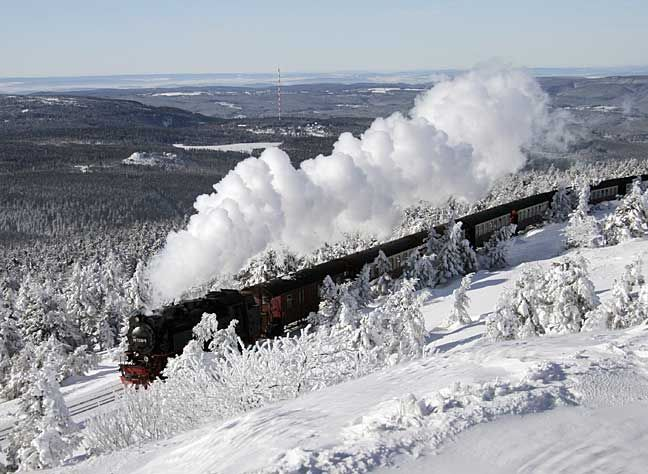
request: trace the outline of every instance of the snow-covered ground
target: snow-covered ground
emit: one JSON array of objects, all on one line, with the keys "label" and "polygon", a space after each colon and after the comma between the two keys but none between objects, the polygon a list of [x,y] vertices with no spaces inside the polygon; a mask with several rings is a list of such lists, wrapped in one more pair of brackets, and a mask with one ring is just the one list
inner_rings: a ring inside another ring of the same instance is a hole
[{"label": "snow-covered ground", "polygon": [[[470,291],[472,324],[447,328],[444,323],[452,305],[452,291],[460,282],[430,291],[424,313],[429,334],[429,354],[423,358],[291,400],[284,401],[159,442],[93,458],[61,469],[65,472],[107,473],[111,472],[220,473],[255,472],[413,472],[500,472],[646,472],[648,457],[648,325],[617,331],[602,331],[495,343],[483,338],[485,317],[492,311],[503,289],[511,284],[531,262],[549,266],[561,252],[561,225],[551,224],[514,238],[510,255],[511,268],[498,272],[478,271]],[[631,260],[648,255],[648,239],[639,239],[612,247],[581,251],[590,263],[591,277],[600,298],[605,301],[615,280]],[[111,386],[114,381],[106,374],[63,387],[68,403]]]},{"label": "snow-covered ground", "polygon": [[[82,423],[103,407],[113,402],[116,396],[123,392],[123,387],[120,382],[117,363],[113,354],[105,354],[101,359],[96,369],[83,376],[70,377],[61,384],[61,391],[74,422]],[[19,399],[0,403],[0,450],[5,447],[6,443],[5,437],[16,421],[14,416],[17,411]],[[0,461],[5,460],[0,453]]]},{"label": "snow-covered ground", "polygon": [[165,152],[166,153],[146,152],[135,152],[121,162],[126,165],[154,167],[169,168],[178,168],[184,165],[177,154]]},{"label": "snow-covered ground", "polygon": [[222,145],[194,145],[174,144],[173,147],[189,150],[201,150],[224,151],[228,151],[244,153],[251,153],[255,150],[263,150],[272,147],[279,147],[283,142],[252,142],[250,143],[241,143]]}]

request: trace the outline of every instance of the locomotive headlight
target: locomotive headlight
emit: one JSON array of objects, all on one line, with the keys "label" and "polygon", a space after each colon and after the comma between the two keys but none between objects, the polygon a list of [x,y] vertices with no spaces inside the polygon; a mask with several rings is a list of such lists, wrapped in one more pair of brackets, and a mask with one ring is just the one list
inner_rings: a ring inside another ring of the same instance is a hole
[{"label": "locomotive headlight", "polygon": [[149,362],[149,358],[148,356],[144,356],[143,359],[145,363],[148,363]]}]

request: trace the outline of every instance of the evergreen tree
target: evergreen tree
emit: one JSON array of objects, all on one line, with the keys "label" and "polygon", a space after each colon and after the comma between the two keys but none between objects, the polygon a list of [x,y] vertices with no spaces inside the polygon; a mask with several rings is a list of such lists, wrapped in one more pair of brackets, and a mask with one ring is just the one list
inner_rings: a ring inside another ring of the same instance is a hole
[{"label": "evergreen tree", "polygon": [[359,274],[354,281],[352,285],[352,291],[356,294],[357,300],[359,304],[363,305],[367,303],[371,300],[372,295],[371,286],[371,268],[369,264],[365,264]]},{"label": "evergreen tree", "polygon": [[340,304],[339,301],[339,289],[337,284],[333,281],[331,277],[327,275],[320,286],[319,290],[320,300],[319,309],[317,313],[311,313],[308,317],[308,322],[314,326],[329,326],[335,323]]},{"label": "evergreen tree", "polygon": [[572,200],[564,185],[560,185],[554,194],[552,200],[552,202],[547,215],[548,219],[553,222],[563,222],[567,220],[572,210]]},{"label": "evergreen tree", "polygon": [[474,274],[470,273],[462,278],[460,286],[453,291],[454,304],[448,319],[448,325],[459,324],[468,324],[472,322],[468,310],[470,299],[467,294],[467,292],[470,288]]},{"label": "evergreen tree", "polygon": [[579,192],[579,198],[577,207],[570,215],[568,224],[565,229],[565,243],[567,248],[576,247],[598,247],[604,245],[604,240],[600,226],[594,217],[589,214],[589,200],[590,192],[589,185],[584,185]]},{"label": "evergreen tree", "polygon": [[580,331],[590,314],[598,305],[598,300],[592,283],[588,277],[586,261],[581,257],[572,258],[566,257],[551,266],[546,272],[536,266],[527,268],[515,283],[512,289],[504,292],[499,299],[494,313],[487,321],[486,327],[488,336],[495,339],[511,339],[527,337],[533,335],[554,334]]},{"label": "evergreen tree", "polygon": [[29,389],[24,391],[20,399],[18,415],[19,423],[9,436],[9,444],[6,451],[8,461],[22,469],[38,469],[58,466],[68,457],[72,455],[74,448],[79,444],[78,428],[71,420],[57,381],[55,367],[60,363],[54,359],[59,355],[54,352],[49,352],[45,361],[36,361],[27,374],[29,382]]},{"label": "evergreen tree", "polygon": [[488,269],[497,269],[506,267],[508,264],[507,259],[510,242],[511,237],[514,235],[516,228],[516,224],[502,227],[492,234],[490,238],[485,244],[483,250],[482,266]]},{"label": "evergreen tree", "polygon": [[78,332],[68,318],[66,313],[63,309],[63,303],[61,295],[57,294],[49,280],[39,281],[27,273],[20,287],[16,301],[15,309],[18,316],[19,326],[22,337],[36,345],[46,340],[51,336],[73,347],[79,339]]},{"label": "evergreen tree", "polygon": [[373,261],[372,267],[375,272],[376,278],[373,288],[374,296],[379,296],[388,294],[392,286],[392,280],[390,273],[392,270],[391,263],[382,250],[380,250],[377,257]]},{"label": "evergreen tree", "polygon": [[440,249],[435,262],[437,273],[437,278],[439,283],[444,283],[453,278],[475,271],[477,268],[477,257],[468,240],[464,238],[464,233],[461,223],[455,223],[451,226],[452,220],[448,225],[443,241],[443,245]]},{"label": "evergreen tree", "polygon": [[596,329],[600,328],[621,329],[630,327],[639,324],[645,320],[648,308],[645,304],[648,302],[645,281],[641,270],[642,264],[641,260],[636,260],[625,267],[624,272],[620,278],[614,282],[611,298],[602,305],[592,317],[599,319],[591,322],[586,329]]},{"label": "evergreen tree", "polygon": [[639,180],[634,180],[632,187],[631,192],[623,198],[614,212],[604,221],[603,232],[606,242],[610,245],[614,245],[618,243],[632,238],[641,237],[648,233],[648,207],[647,198],[641,189]]}]

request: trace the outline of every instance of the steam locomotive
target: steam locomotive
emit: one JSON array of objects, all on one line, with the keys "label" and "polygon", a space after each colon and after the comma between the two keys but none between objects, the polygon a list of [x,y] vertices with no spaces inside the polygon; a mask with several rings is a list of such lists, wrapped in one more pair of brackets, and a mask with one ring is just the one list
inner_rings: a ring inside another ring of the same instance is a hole
[{"label": "steam locomotive", "polygon": [[[201,320],[203,313],[215,313],[220,327],[226,327],[232,319],[238,319],[237,333],[244,343],[251,343],[262,338],[269,338],[282,334],[284,327],[304,319],[311,312],[317,311],[319,306],[319,286],[327,275],[339,283],[357,276],[366,264],[371,264],[382,250],[389,259],[393,270],[398,273],[410,256],[426,244],[429,232],[423,231],[381,244],[375,247],[296,272],[292,275],[260,283],[240,290],[223,290],[209,293],[202,298],[185,301],[163,308],[150,315],[136,314],[129,319],[128,346],[124,362],[120,366],[122,383],[147,385],[161,374],[169,358],[180,354],[192,336],[192,329]],[[550,191],[501,205],[460,218],[466,237],[475,248],[481,246],[501,227],[515,223],[519,232],[529,226],[542,222],[556,191]],[[590,199],[591,204],[613,199],[629,192],[634,176],[604,181],[591,188]],[[445,231],[442,225],[435,228],[438,233]],[[648,181],[648,175],[643,175],[641,181]]]}]

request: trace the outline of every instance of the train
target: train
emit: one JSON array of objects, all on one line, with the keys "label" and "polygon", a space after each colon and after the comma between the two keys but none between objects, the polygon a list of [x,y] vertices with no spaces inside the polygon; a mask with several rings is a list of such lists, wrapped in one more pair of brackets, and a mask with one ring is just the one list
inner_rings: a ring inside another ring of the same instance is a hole
[{"label": "train", "polygon": [[[192,329],[201,319],[204,312],[217,314],[218,327],[225,327],[234,319],[239,320],[235,330],[243,342],[249,344],[264,338],[271,338],[283,334],[286,327],[304,320],[310,313],[318,311],[320,300],[320,286],[328,275],[337,283],[355,278],[367,264],[372,264],[381,250],[389,260],[394,272],[399,273],[410,256],[426,244],[430,231],[422,231],[299,271],[288,276],[277,278],[238,290],[213,291],[198,299],[188,300],[164,307],[149,314],[135,314],[129,318],[128,347],[120,366],[121,380],[124,384],[147,385],[160,376],[169,358],[179,355],[192,337]],[[553,190],[517,200],[459,218],[467,238],[475,248],[481,247],[495,232],[504,226],[516,224],[518,232],[543,221],[557,191]],[[590,188],[590,204],[614,199],[630,191],[635,176],[605,180]],[[434,227],[438,233],[443,233],[445,225]],[[648,182],[648,175],[642,175],[640,180]]]}]

